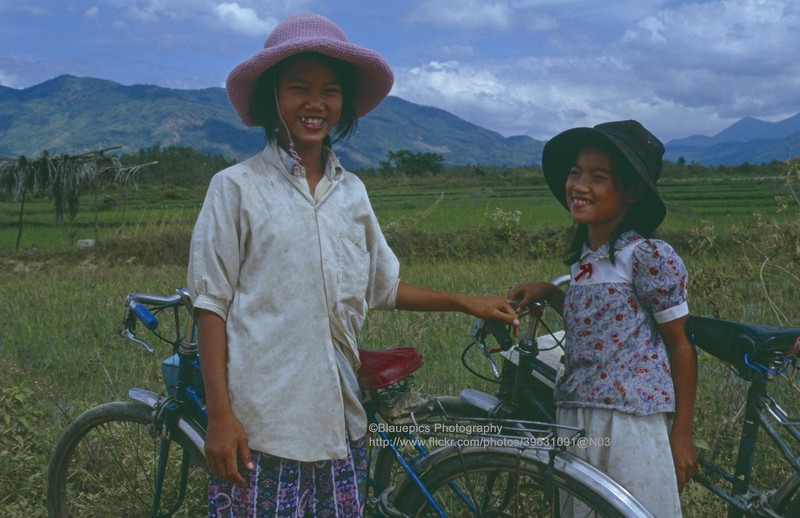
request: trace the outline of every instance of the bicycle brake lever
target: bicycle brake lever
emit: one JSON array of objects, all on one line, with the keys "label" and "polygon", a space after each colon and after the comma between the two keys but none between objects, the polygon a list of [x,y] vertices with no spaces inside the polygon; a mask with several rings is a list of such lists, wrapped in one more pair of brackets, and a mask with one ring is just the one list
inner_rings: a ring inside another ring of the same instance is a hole
[{"label": "bicycle brake lever", "polygon": [[123,328],[119,333],[121,337],[125,338],[141,345],[146,348],[148,352],[153,353],[154,349],[150,343],[144,340],[139,338],[132,332],[127,328]]}]

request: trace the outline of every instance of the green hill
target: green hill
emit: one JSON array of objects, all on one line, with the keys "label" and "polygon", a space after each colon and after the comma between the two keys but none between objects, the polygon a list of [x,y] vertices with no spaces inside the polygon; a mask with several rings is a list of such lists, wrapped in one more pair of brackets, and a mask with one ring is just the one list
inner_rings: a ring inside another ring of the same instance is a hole
[{"label": "green hill", "polygon": [[[107,80],[64,75],[26,89],[16,90],[0,86],[0,157],[14,158],[20,155],[33,156],[45,150],[55,153],[70,153],[116,146],[129,153],[155,146],[179,146],[234,159],[245,158],[262,148],[264,140],[261,129],[243,126],[229,102],[223,89],[179,90],[147,85],[126,86]],[[354,169],[378,166],[390,150],[438,153],[444,157],[446,165],[486,165],[521,166],[539,163],[543,143],[526,136],[508,138],[465,121],[440,109],[413,104],[396,97],[389,97],[374,111],[359,121],[359,129],[348,142],[336,146],[345,166]]]}]

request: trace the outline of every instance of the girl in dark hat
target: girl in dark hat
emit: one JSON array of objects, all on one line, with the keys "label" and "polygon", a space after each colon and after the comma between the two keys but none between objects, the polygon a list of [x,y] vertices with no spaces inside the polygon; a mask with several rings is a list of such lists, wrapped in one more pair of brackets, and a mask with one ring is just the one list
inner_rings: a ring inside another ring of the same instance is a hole
[{"label": "girl in dark hat", "polygon": [[196,310],[208,416],[205,453],[212,475],[209,485],[209,516],[363,516],[366,469],[366,415],[360,403],[356,372],[360,364],[356,340],[368,308],[459,311],[516,324],[514,311],[503,297],[476,297],[422,288],[399,281],[399,263],[386,243],[361,181],[342,167],[330,147],[332,140],[349,136],[359,118],[375,108],[391,89],[393,78],[390,68],[377,53],[350,43],[340,28],[322,16],[303,14],[284,20],[268,37],[263,49],[231,71],[226,85],[229,98],[245,124],[264,127],[268,143],[261,153],[214,175],[192,235],[188,280]]},{"label": "girl in dark hat", "polygon": [[591,128],[575,128],[557,135],[544,146],[542,166],[548,185],[561,204],[569,210],[575,224],[574,238],[566,254],[572,279],[565,293],[550,283],[535,282],[517,285],[508,295],[522,307],[533,300],[545,298],[564,315],[566,328],[564,366],[555,386],[558,423],[585,428],[590,447],[573,449],[575,453],[614,477],[657,516],[673,518],[681,515],[679,494],[696,469],[697,458],[692,436],[696,383],[696,357],[684,331],[687,314],[687,272],[679,256],[667,243],[650,237],[666,215],[665,204],[656,190],[664,149],[660,141],[635,120],[604,123]]}]

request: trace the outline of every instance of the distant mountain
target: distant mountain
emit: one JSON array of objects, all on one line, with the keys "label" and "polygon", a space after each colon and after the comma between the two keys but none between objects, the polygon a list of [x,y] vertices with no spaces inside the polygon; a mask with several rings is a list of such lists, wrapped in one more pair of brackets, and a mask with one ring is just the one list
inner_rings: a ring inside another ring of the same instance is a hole
[{"label": "distant mountain", "polygon": [[800,155],[800,112],[792,117],[776,122],[766,122],[750,117],[744,118],[712,137],[702,136],[692,136],[687,138],[674,140],[666,144],[665,158],[675,161],[682,157],[688,162],[695,162],[706,165],[718,165],[723,164],[734,165],[746,162],[756,164],[791,158]]},{"label": "distant mountain", "polygon": [[[181,146],[238,159],[252,155],[263,147],[264,139],[261,129],[243,126],[229,102],[224,89],[178,90],[148,85],[125,86],[106,80],[64,75],[23,90],[0,87],[0,157],[14,158],[20,155],[34,156],[46,149],[53,153],[70,153],[121,145],[125,152],[155,146]],[[375,110],[360,120],[357,132],[349,141],[335,146],[344,164],[348,168],[377,167],[391,149],[439,153],[451,165],[479,164],[486,165],[529,166],[540,162],[542,143],[526,136],[508,138],[465,121],[443,110],[414,104],[395,97],[389,97]]]},{"label": "distant mountain", "polygon": [[527,136],[504,137],[497,133],[465,121],[441,109],[415,104],[390,95],[375,110],[359,121],[357,133],[348,142],[338,145],[337,150],[343,161],[373,167],[381,160],[385,160],[388,151],[405,149],[417,152],[432,152],[444,156],[447,164],[456,165],[486,165],[529,166],[541,163],[541,153],[544,143]]},{"label": "distant mountain", "polygon": [[[47,149],[52,153],[70,153],[121,145],[125,152],[155,146],[182,146],[235,159],[248,157],[262,148],[264,140],[261,129],[243,126],[229,102],[224,89],[178,90],[149,85],[126,86],[107,80],[64,75],[20,91],[0,86],[0,157],[15,158],[21,155],[34,156]],[[443,156],[447,165],[527,166],[540,164],[543,143],[527,136],[506,137],[466,121],[438,108],[414,104],[396,97],[388,97],[378,108],[360,120],[357,132],[348,142],[337,144],[336,149],[346,167],[353,169],[378,166],[387,156],[388,151],[434,152]],[[775,123],[746,117],[714,136],[694,136],[667,142],[665,158],[672,161],[684,160],[709,165],[771,162],[800,155],[800,113]]]}]

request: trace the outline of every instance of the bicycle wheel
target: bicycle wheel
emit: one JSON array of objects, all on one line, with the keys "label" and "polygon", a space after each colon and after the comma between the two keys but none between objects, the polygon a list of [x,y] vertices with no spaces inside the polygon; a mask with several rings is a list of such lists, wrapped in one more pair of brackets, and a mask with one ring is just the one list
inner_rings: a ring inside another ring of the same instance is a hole
[{"label": "bicycle wheel", "polygon": [[[377,493],[393,485],[397,486],[405,472],[388,445],[380,443],[378,435],[373,435],[370,439],[374,454],[373,470],[372,477],[375,482]],[[479,410],[461,402],[458,397],[450,396],[435,397],[440,404],[431,403],[425,411],[415,412],[415,416],[422,422],[428,423],[447,417],[481,417],[485,415]],[[421,454],[405,435],[394,431],[388,431],[389,439],[398,449],[405,459],[413,459]],[[411,433],[418,439],[419,433]],[[392,430],[392,425],[387,425]]]},{"label": "bicycle wheel", "polygon": [[[532,450],[521,453],[511,449],[493,448],[462,448],[453,450],[439,459],[432,461],[429,468],[421,477],[421,481],[447,516],[458,517],[518,517],[545,516],[549,517],[572,516],[628,518],[635,517],[647,517],[652,516],[623,489],[596,469],[568,454],[559,454],[551,474],[548,470],[549,452]],[[396,508],[412,517],[424,517],[437,515],[419,489],[409,481],[398,490],[394,503]]]},{"label": "bicycle wheel", "polygon": [[[153,410],[145,405],[131,402],[112,402],[91,409],[85,412],[66,428],[56,446],[48,470],[47,505],[49,517],[106,516],[149,516],[153,499],[160,438],[153,431],[151,414]],[[174,433],[170,442],[169,457],[166,467],[161,504],[157,516],[199,516],[207,514],[207,475],[203,454],[180,433]],[[185,459],[188,470],[185,489],[185,499],[181,497],[181,464]],[[173,508],[179,506],[181,511],[175,513]]]}]

